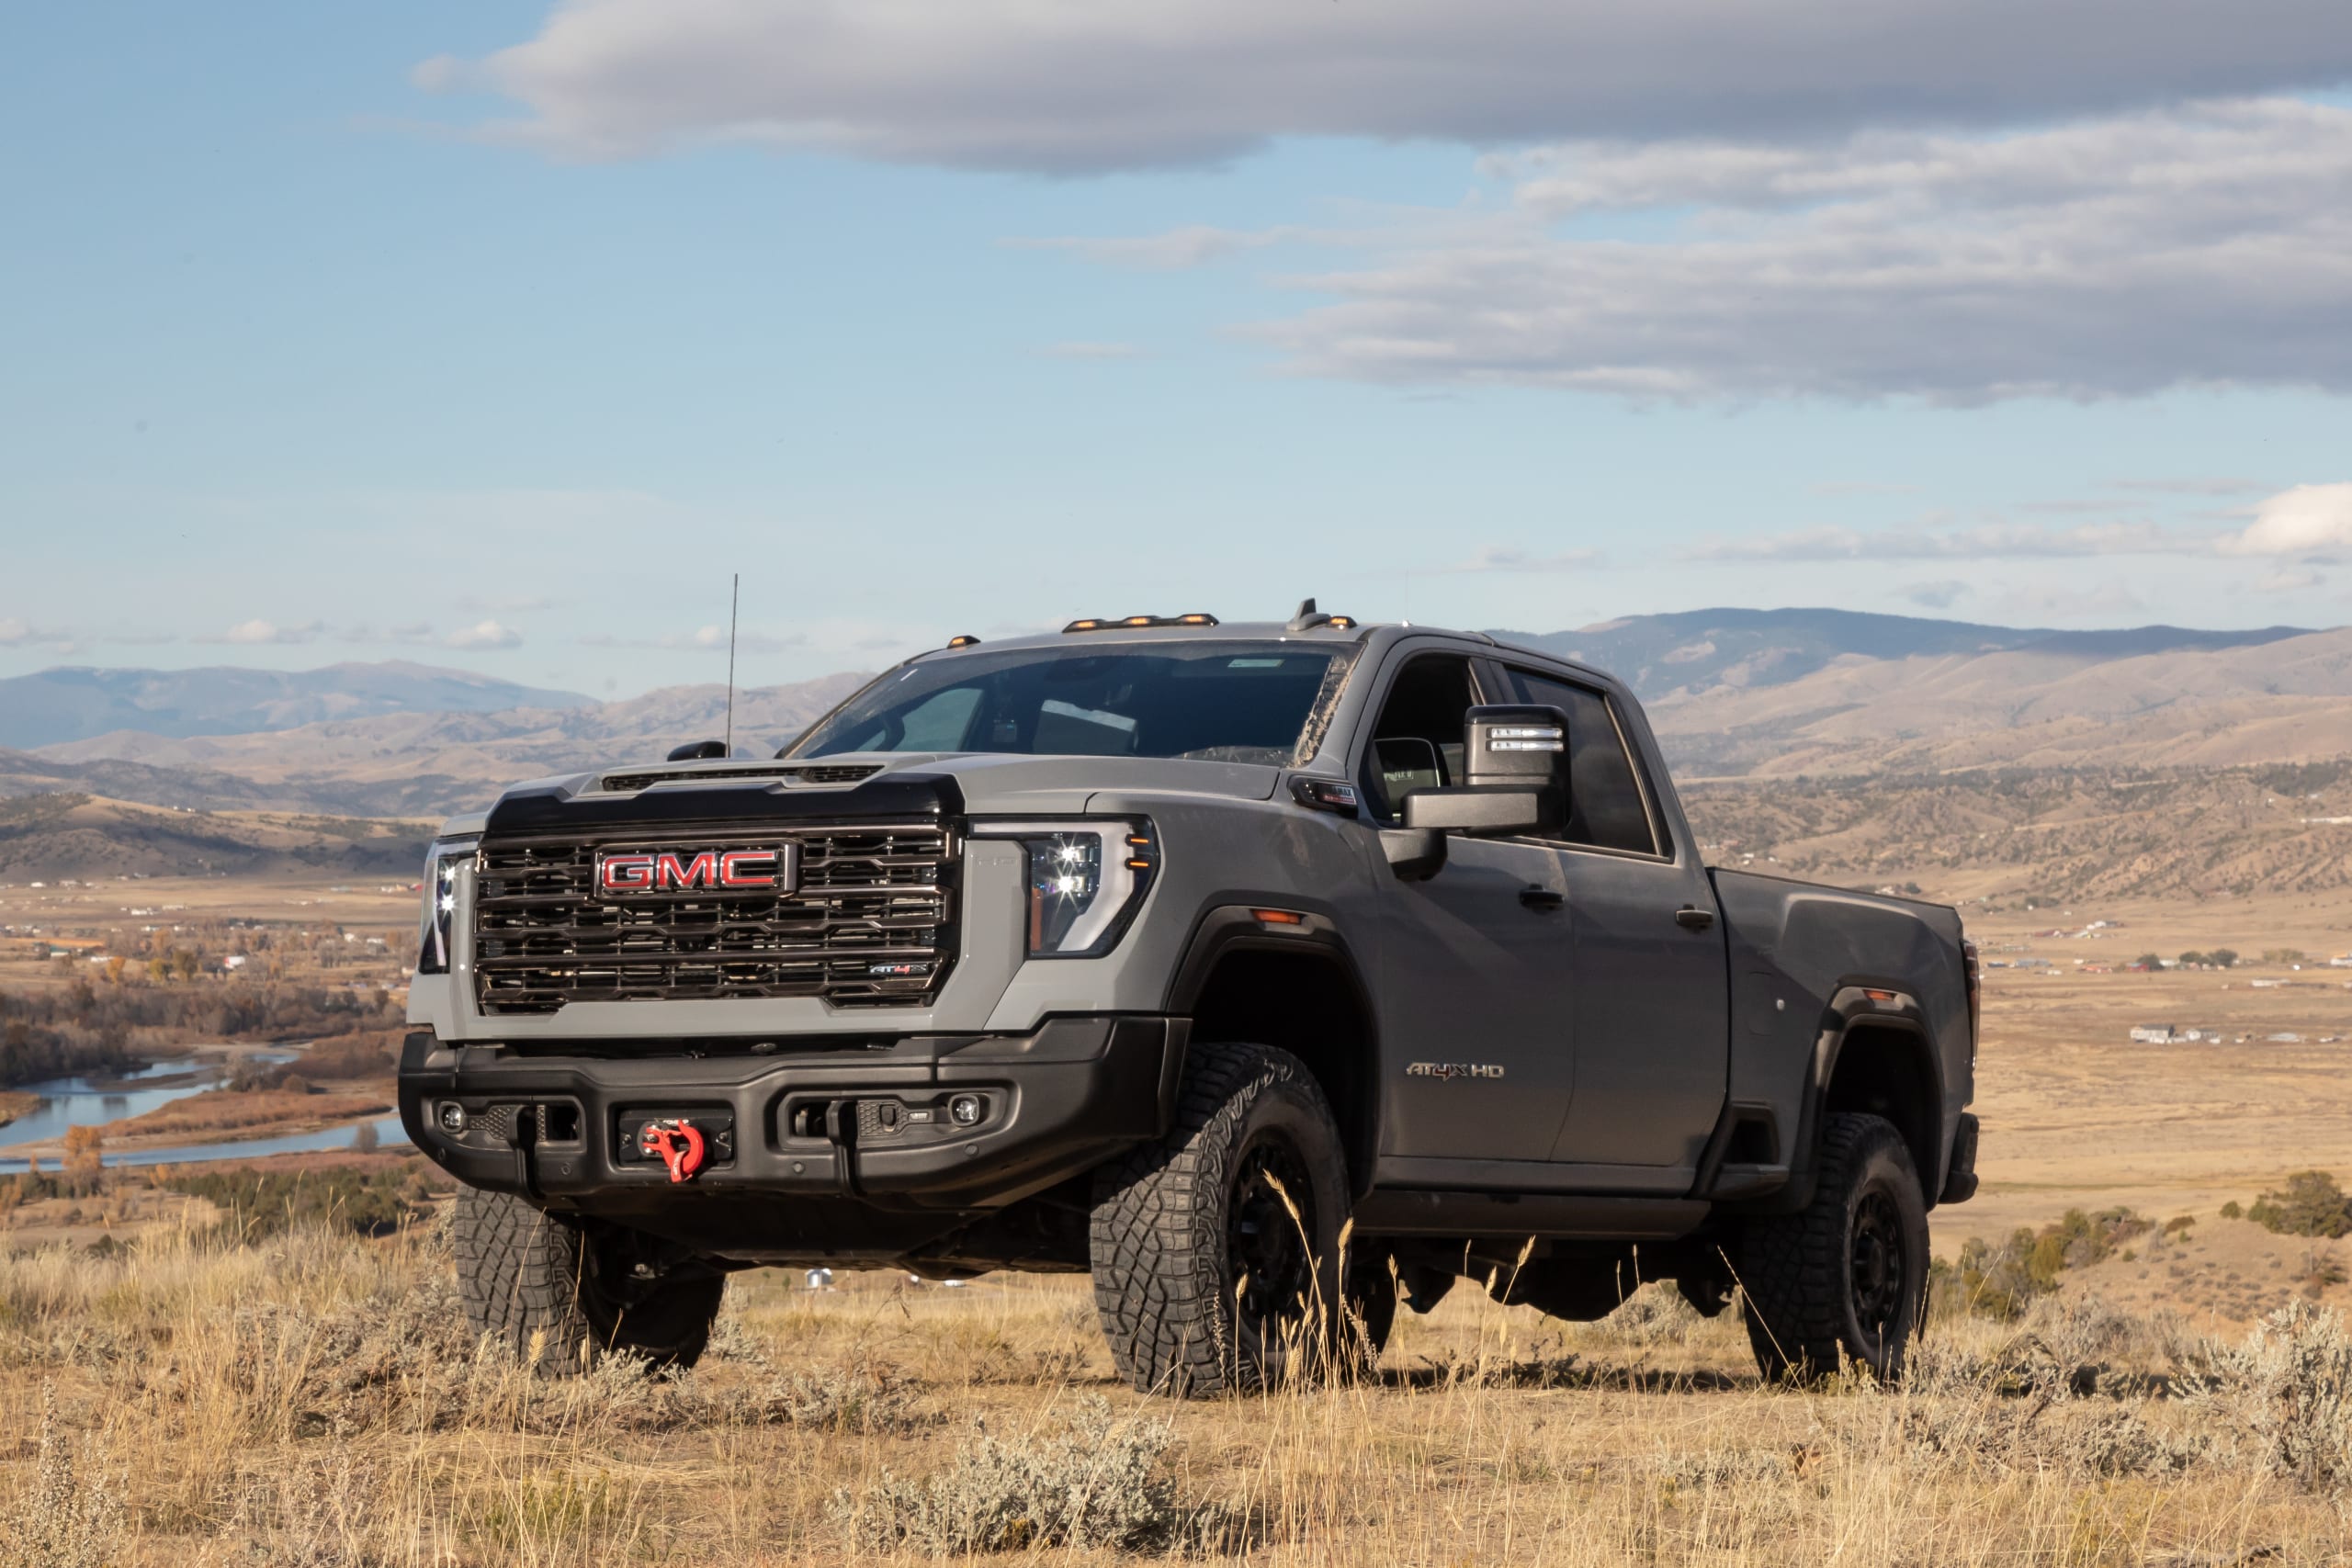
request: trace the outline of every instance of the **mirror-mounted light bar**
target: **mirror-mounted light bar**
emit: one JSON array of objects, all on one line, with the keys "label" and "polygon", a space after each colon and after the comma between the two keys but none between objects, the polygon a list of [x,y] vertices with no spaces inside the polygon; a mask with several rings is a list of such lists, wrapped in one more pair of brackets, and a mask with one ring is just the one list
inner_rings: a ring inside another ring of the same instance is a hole
[{"label": "mirror-mounted light bar", "polygon": [[1062,628],[1065,635],[1075,633],[1111,629],[1183,626],[1215,627],[1220,624],[1215,615],[1203,613],[1190,613],[1173,616],[1141,615],[1114,618],[1085,618],[1072,621]]}]

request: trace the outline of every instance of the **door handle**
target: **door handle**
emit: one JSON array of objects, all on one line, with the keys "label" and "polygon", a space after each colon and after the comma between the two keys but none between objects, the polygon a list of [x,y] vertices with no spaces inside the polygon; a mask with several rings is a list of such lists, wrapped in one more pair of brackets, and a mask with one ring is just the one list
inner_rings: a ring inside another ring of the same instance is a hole
[{"label": "door handle", "polygon": [[1686,906],[1676,911],[1675,918],[1677,923],[1690,931],[1701,931],[1707,930],[1714,923],[1715,916],[1713,911],[1691,906]]},{"label": "door handle", "polygon": [[1523,906],[1539,912],[1557,911],[1565,903],[1564,895],[1559,892],[1544,888],[1537,885],[1531,885],[1520,892],[1519,898]]}]

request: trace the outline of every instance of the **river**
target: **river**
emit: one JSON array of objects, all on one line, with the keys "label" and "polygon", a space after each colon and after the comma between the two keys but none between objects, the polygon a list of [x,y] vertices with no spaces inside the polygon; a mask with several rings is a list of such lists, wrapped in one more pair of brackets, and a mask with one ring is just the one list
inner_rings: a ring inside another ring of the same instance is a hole
[{"label": "river", "polygon": [[[77,1076],[21,1086],[21,1092],[41,1096],[41,1105],[0,1129],[0,1149],[59,1140],[73,1126],[107,1126],[218,1086],[225,1065],[219,1059],[181,1058],[158,1062],[119,1077],[96,1081]],[[350,1148],[358,1134],[356,1124],[322,1130],[232,1141],[104,1152],[105,1164],[130,1166],[188,1163]],[[407,1141],[398,1116],[390,1116],[372,1122],[380,1144],[388,1146]],[[283,1063],[297,1059],[299,1052],[271,1051],[247,1054],[247,1059]],[[0,1176],[28,1170],[27,1159],[0,1155]],[[50,1157],[43,1165],[53,1171],[59,1161]]]}]

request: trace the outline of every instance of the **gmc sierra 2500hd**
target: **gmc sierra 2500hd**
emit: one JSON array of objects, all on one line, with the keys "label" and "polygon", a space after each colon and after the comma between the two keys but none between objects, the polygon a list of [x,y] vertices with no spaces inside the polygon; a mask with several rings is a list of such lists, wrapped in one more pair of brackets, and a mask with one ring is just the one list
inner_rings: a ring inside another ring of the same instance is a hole
[{"label": "gmc sierra 2500hd", "polygon": [[1077,621],[1058,635],[952,644],[877,677],[770,761],[718,757],[718,745],[508,789],[487,812],[450,820],[431,851],[399,1102],[413,1143],[464,1182],[455,1226],[463,1292],[480,1329],[573,1360],[612,1347],[678,1364],[700,1354],[730,1270],[769,1264],[890,1267],[944,1279],[1003,1269],[1089,1271],[1116,1363],[1137,1388],[1202,1394],[1281,1378],[1316,1343],[1374,1355],[1400,1300],[1424,1312],[1460,1278],[1568,1320],[1598,1318],[1643,1279],[1667,1280],[1710,1314],[1742,1291],[1750,1340],[1766,1372],[1808,1375],[1851,1359],[1891,1374],[1920,1323],[1930,1209],[1974,1191],[1976,966],[1953,909],[1704,865],[1637,702],[1607,673],[1478,636],[1317,614],[1310,600],[1290,622],[1223,626],[1208,615]]}]

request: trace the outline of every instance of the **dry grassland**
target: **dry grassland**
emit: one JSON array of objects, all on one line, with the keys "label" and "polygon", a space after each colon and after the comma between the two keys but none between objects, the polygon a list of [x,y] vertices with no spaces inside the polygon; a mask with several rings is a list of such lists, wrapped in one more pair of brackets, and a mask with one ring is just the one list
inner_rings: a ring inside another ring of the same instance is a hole
[{"label": "dry grassland", "polygon": [[1428,1319],[1407,1319],[1373,1382],[1193,1405],[1142,1400],[1114,1382],[1080,1281],[1005,1278],[955,1291],[861,1276],[838,1292],[801,1292],[775,1273],[742,1280],[706,1366],[678,1382],[649,1382],[626,1366],[567,1382],[529,1376],[467,1342],[443,1251],[414,1234],[380,1244],[303,1232],[245,1248],[158,1230],[116,1257],[53,1250],[0,1260],[0,1395],[17,1417],[4,1487],[17,1562],[89,1561],[146,1564],[738,1564],[929,1558],[936,1546],[1008,1548],[1023,1560],[1104,1562],[1136,1552],[1264,1562],[2193,1564],[2340,1562],[2352,1547],[2352,1431],[2343,1402],[2352,1355],[2332,1314],[2305,1324],[2288,1359],[2243,1360],[2160,1324],[2049,1309],[2022,1331],[1975,1322],[1946,1325],[1906,1387],[1759,1388],[1735,1327],[1645,1293],[1605,1324],[1571,1328],[1461,1291]]},{"label": "dry grassland", "polygon": [[[2073,1207],[2130,1206],[2158,1219],[2185,1212],[2210,1215],[2226,1200],[2245,1201],[2294,1168],[2324,1168],[2352,1181],[2352,970],[2263,964],[2264,951],[2296,947],[2318,958],[2352,950],[2352,899],[2331,897],[2082,903],[2034,910],[1962,911],[1991,960],[2047,959],[2053,967],[1986,971],[1984,1040],[1977,1075],[1984,1189],[1973,1202],[1934,1215],[1939,1254],[1970,1235],[1996,1235]],[[2143,951],[2170,956],[2228,945],[2254,961],[2234,970],[2140,974],[2122,971]],[[2232,1043],[2148,1045],[2128,1040],[2132,1025],[2165,1022],[2224,1030]],[[2080,931],[2099,919],[2117,923],[2090,937],[2049,938],[2033,933],[2057,929]],[[2273,1033],[2301,1033],[2301,1043],[2271,1043]]]}]

